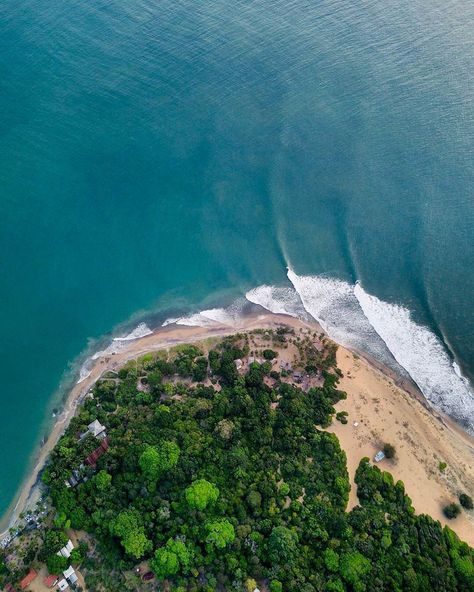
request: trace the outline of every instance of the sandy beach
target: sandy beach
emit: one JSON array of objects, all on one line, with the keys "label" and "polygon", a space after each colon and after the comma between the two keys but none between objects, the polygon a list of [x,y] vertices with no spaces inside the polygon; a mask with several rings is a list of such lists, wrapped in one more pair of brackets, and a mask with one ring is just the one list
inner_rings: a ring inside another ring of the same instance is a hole
[{"label": "sandy beach", "polygon": [[[417,513],[427,513],[451,527],[465,541],[474,546],[474,512],[463,512],[456,520],[447,521],[441,511],[443,505],[454,500],[461,491],[474,495],[474,440],[446,418],[428,409],[415,389],[405,390],[397,386],[392,378],[358,355],[339,346],[338,364],[344,375],[339,387],[348,393],[347,401],[338,402],[337,409],[349,412],[349,422],[345,425],[335,421],[329,430],[336,433],[347,456],[349,474],[352,485],[356,467],[363,456],[372,458],[383,442],[389,442],[395,446],[397,453],[395,459],[381,461],[380,468],[391,472],[395,479],[403,480]],[[12,526],[22,511],[33,506],[38,496],[37,480],[49,454],[85,395],[104,372],[117,369],[127,361],[149,352],[170,347],[183,342],[196,342],[241,331],[287,324],[297,329],[310,326],[290,316],[267,313],[243,318],[233,326],[217,324],[205,327],[193,327],[170,325],[142,338],[126,342],[118,354],[100,356],[92,366],[90,375],[72,389],[67,398],[64,410],[38,454],[34,468],[23,484],[20,492],[4,518],[3,526]],[[348,508],[357,504],[356,488],[353,484]],[[440,461],[446,462],[447,468],[442,474],[438,467]],[[311,328],[321,330],[315,323]]]}]

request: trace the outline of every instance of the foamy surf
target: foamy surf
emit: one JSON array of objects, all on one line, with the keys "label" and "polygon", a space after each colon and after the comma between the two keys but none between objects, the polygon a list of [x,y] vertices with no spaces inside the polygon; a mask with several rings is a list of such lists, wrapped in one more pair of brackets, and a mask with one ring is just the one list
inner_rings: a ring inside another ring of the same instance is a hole
[{"label": "foamy surf", "polygon": [[435,407],[448,414],[474,433],[474,394],[468,381],[462,374],[457,364],[453,363],[442,343],[433,332],[413,321],[407,308],[385,302],[365,292],[360,284],[352,285],[343,281],[322,276],[301,276],[288,269],[288,277],[295,289],[264,285],[249,291],[246,295],[248,300],[274,313],[283,313],[299,318],[309,315],[319,323],[331,338],[342,345],[363,351],[400,373],[409,375],[418,386],[428,401]]},{"label": "foamy surf", "polygon": [[474,395],[467,380],[463,377],[457,364],[453,363],[439,338],[426,327],[420,325],[412,320],[410,312],[404,307],[387,303],[367,293],[358,283],[354,288],[354,293],[365,315],[386,344],[399,364],[405,368],[421,390],[429,402],[454,418],[473,431],[474,405]]},{"label": "foamy surf", "polygon": [[222,325],[230,327],[235,327],[239,322],[242,317],[245,305],[245,301],[242,299],[236,301],[226,308],[214,308],[205,310],[182,317],[166,319],[161,326],[166,326],[172,324],[187,326],[212,327]]},{"label": "foamy surf", "polygon": [[116,342],[125,341],[129,341],[137,339],[144,337],[153,333],[153,331],[145,324],[147,323],[141,322],[135,329],[125,336],[120,337],[116,337],[112,340]]},{"label": "foamy surf", "polygon": [[293,317],[303,319],[308,317],[302,302],[295,290],[289,287],[280,287],[269,285],[262,285],[247,292],[245,296],[249,302],[259,305],[275,314],[286,314]]},{"label": "foamy surf", "polygon": [[76,384],[79,384],[85,380],[91,375],[93,362],[99,358],[118,353],[124,349],[129,341],[142,338],[153,333],[153,331],[143,322],[135,327],[132,331],[125,335],[113,338],[108,347],[103,350],[97,351],[84,362],[79,371],[79,377]]}]

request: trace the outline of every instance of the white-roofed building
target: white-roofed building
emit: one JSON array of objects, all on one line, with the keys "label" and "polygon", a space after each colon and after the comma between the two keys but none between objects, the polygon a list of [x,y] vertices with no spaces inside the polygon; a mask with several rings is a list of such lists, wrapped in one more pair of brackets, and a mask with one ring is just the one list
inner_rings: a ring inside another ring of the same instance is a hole
[{"label": "white-roofed building", "polygon": [[69,586],[68,581],[67,583],[66,579],[62,579],[57,583],[58,587],[61,592],[67,589]]},{"label": "white-roofed building", "polygon": [[105,437],[106,435],[106,428],[96,419],[88,425],[88,429],[89,433],[90,433],[97,438],[101,439]]},{"label": "white-roofed building", "polygon": [[67,570],[63,571],[63,576],[67,579],[69,579],[72,574],[75,574],[75,571],[73,567],[71,566],[69,566],[69,567]]},{"label": "white-roofed building", "polygon": [[71,540],[68,540],[67,544],[57,552],[57,555],[62,556],[66,558],[70,558],[71,552],[74,548],[74,546]]}]

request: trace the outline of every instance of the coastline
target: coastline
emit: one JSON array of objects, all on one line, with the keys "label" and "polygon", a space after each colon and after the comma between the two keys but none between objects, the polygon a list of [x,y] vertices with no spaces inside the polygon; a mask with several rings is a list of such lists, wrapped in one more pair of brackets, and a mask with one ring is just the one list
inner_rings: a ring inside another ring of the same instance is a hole
[{"label": "coastline", "polygon": [[[445,520],[440,503],[453,501],[457,488],[469,486],[471,495],[474,490],[474,439],[447,417],[432,409],[415,384],[396,376],[393,372],[361,352],[355,352],[338,345],[338,364],[344,375],[339,388],[348,392],[348,399],[337,404],[337,410],[349,410],[349,424],[343,425],[335,420],[328,430],[336,433],[347,456],[349,476],[352,486],[349,509],[356,504],[357,498],[353,479],[358,463],[363,456],[372,457],[387,432],[398,450],[395,461],[382,461],[380,468],[392,472],[395,479],[402,479],[417,511],[430,514],[444,524],[448,524],[465,541],[474,546],[474,514],[464,512],[454,521]],[[157,329],[150,334],[127,342],[119,352],[94,358],[89,376],[74,385],[65,399],[64,408],[38,453],[33,468],[24,481],[10,506],[0,520],[0,540],[8,533],[8,529],[16,524],[21,513],[35,504],[41,494],[40,475],[50,453],[88,392],[98,379],[107,371],[116,370],[128,361],[150,352],[171,347],[180,343],[196,342],[258,328],[269,328],[284,324],[296,329],[303,328],[324,332],[316,322],[306,322],[287,315],[264,312],[241,317],[233,326],[216,323],[206,327],[171,324]],[[447,474],[436,474],[432,460],[435,455],[442,460],[449,460]],[[413,445],[408,445],[404,431],[398,439],[392,427],[407,423]],[[416,452],[422,439],[424,453]],[[375,393],[385,404],[375,403]],[[356,429],[353,425],[354,421],[359,423]]]}]

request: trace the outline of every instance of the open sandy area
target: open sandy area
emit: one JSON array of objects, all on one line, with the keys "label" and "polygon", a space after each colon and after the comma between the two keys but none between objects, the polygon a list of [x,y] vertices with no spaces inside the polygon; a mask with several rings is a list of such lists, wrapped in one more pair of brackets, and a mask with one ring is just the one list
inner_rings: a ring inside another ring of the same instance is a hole
[{"label": "open sandy area", "polygon": [[[441,509],[444,504],[454,500],[457,493],[463,491],[474,497],[474,441],[446,419],[428,410],[414,394],[401,389],[386,375],[363,359],[340,347],[338,351],[338,363],[344,375],[339,387],[348,392],[348,399],[337,404],[338,410],[349,411],[349,422],[346,426],[335,421],[330,430],[337,434],[347,455],[349,474],[352,482],[357,465],[364,455],[372,458],[382,442],[389,442],[397,448],[396,459],[381,461],[380,468],[391,471],[395,479],[402,479],[418,513],[427,513],[452,527],[463,540],[474,546],[474,513],[463,512],[455,521],[444,520]],[[240,319],[238,326],[217,325],[205,327],[191,327],[172,325],[161,329],[148,336],[125,343],[122,350],[114,355],[105,355],[97,359],[89,376],[73,388],[67,399],[64,410],[46,442],[40,450],[33,470],[28,476],[7,518],[9,525],[14,524],[19,513],[32,505],[37,493],[36,482],[49,453],[66,427],[80,402],[100,376],[108,370],[116,370],[127,361],[151,351],[168,348],[179,343],[200,341],[254,328],[265,328],[285,324],[297,329],[310,327],[314,330],[322,331],[316,324],[310,325],[288,316],[267,313]],[[357,504],[356,489],[352,487],[350,508]],[[440,460],[447,463],[447,470],[442,474],[437,467]]]},{"label": "open sandy area", "polygon": [[[339,401],[335,408],[349,412],[348,424],[344,425],[335,420],[329,430],[335,433],[347,455],[348,469],[352,485],[349,503],[349,509],[357,504],[356,487],[353,480],[360,459],[365,456],[372,458],[385,442],[395,445],[396,453],[395,459],[385,459],[378,463],[379,468],[391,472],[395,480],[401,479],[417,513],[426,513],[448,525],[465,541],[474,547],[474,511],[464,512],[454,520],[447,520],[442,513],[442,506],[457,500],[458,493],[463,492],[474,495],[474,441],[446,418],[428,409],[417,396],[396,386],[391,378],[375,368],[365,360],[343,348],[339,348],[337,356],[338,364],[344,375],[339,387],[348,393],[347,401]],[[445,462],[448,466],[443,473],[439,469],[439,462]]]}]

